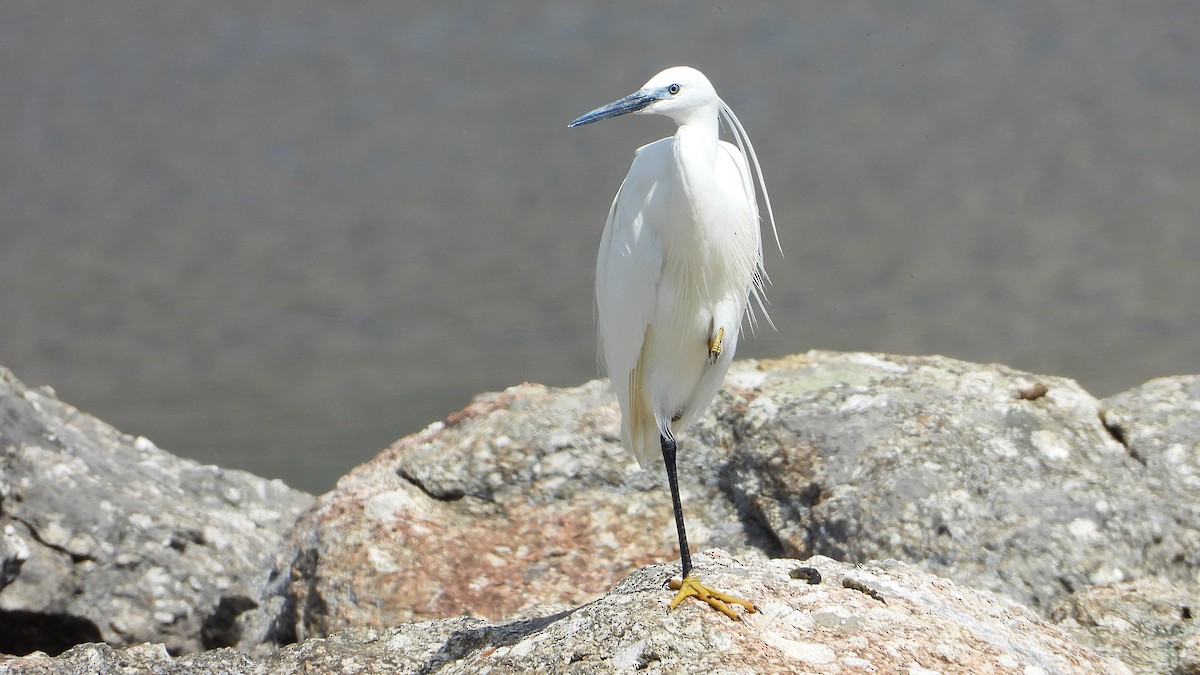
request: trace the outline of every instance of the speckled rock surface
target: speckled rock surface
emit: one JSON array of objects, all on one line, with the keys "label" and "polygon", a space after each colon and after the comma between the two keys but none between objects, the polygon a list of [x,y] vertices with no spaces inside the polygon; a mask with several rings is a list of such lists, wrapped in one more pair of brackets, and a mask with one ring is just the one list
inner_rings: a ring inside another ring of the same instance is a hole
[{"label": "speckled rock surface", "polygon": [[1193,645],[1200,644],[1200,584],[1172,582],[1154,577],[1146,577],[1134,581],[1082,589],[1059,602],[1051,609],[1050,616],[1059,626],[1069,631],[1096,653],[1117,658],[1138,673],[1200,674],[1200,653],[1195,653]]},{"label": "speckled rock surface", "polygon": [[1147,490],[1156,497],[1164,511],[1175,515],[1179,522],[1189,524],[1179,545],[1192,548],[1192,555],[1184,556],[1196,572],[1194,580],[1200,583],[1200,565],[1195,564],[1200,557],[1200,537],[1195,530],[1195,523],[1200,522],[1200,374],[1155,379],[1133,389],[1103,400],[1101,404],[1105,422],[1109,429],[1127,445],[1131,455],[1141,466],[1141,473]]},{"label": "speckled rock surface", "polygon": [[[1132,396],[1101,403],[1069,380],[943,358],[815,352],[778,361],[736,363],[709,415],[680,438],[681,485],[693,548],[715,547],[776,557],[820,554],[853,562],[896,557],[973,587],[991,590],[1041,610],[1075,589],[1152,575],[1193,580],[1200,563],[1200,522],[1196,492],[1163,502],[1157,477],[1137,455],[1157,425],[1144,407],[1163,408],[1176,417],[1172,455],[1196,463],[1194,394],[1157,403]],[[403,440],[346,476],[303,517],[277,567],[288,579],[270,640],[285,642],[353,626],[384,627],[398,622],[468,614],[492,619],[534,602],[582,603],[643,563],[677,559],[672,519],[662,469],[640,470],[617,443],[617,409],[600,382],[562,391],[529,384],[481,397],[461,413]]]},{"label": "speckled rock surface", "polygon": [[[291,549],[278,566],[291,574],[285,591],[286,610],[275,624],[274,642],[324,635],[346,626],[384,627],[400,622],[470,614],[494,619],[530,604],[550,602],[580,603],[594,598],[641,565],[678,557],[669,497],[659,474],[641,471],[619,445],[615,403],[601,382],[561,391],[529,384],[482,396],[460,413],[402,440],[340,480],[335,490],[322,496],[296,526]],[[749,548],[733,511],[713,490],[698,493],[691,485],[686,498],[697,539],[740,549]],[[703,500],[713,502],[716,508],[696,508]]]},{"label": "speckled rock surface", "polygon": [[713,585],[755,601],[760,611],[735,623],[699,603],[689,602],[669,614],[665,609],[672,593],[662,588],[662,579],[672,571],[665,565],[647,567],[626,578],[597,600],[572,609],[532,608],[522,617],[494,622],[460,617],[380,629],[349,629],[325,639],[311,639],[255,660],[227,649],[173,659],[151,645],[115,650],[103,645],[79,646],[56,659],[37,656],[0,662],[22,673],[80,674],[97,672],[224,673],[510,673],[542,672],[601,673],[641,671],[656,673],[712,672],[733,673],[1065,673],[1131,673],[1122,663],[1095,655],[1028,609],[894,561],[857,567],[820,557],[802,561],[751,556],[732,558],[719,550],[697,557],[697,567]]},{"label": "speckled rock surface", "polygon": [[239,615],[256,604],[264,590],[272,559],[280,541],[311,497],[274,481],[181,459],[162,451],[146,438],[134,438],[58,400],[49,390],[30,390],[0,367],[0,652],[59,651],[76,643],[100,640],[123,646],[153,640],[177,654],[240,641]]},{"label": "speckled rock surface", "polygon": [[[1073,589],[1154,575],[1193,581],[1200,566],[1200,491],[1174,490],[1168,500],[1160,490],[1166,471],[1155,473],[1137,455],[1142,436],[1153,436],[1155,404],[1135,396],[1100,402],[1069,380],[1020,372],[998,365],[972,364],[939,357],[903,357],[815,352],[738,371],[728,382],[728,394],[715,414],[723,422],[708,436],[733,446],[726,464],[718,468],[745,517],[760,521],[778,540],[781,554],[798,557],[818,553],[849,561],[898,558],[970,586],[994,591],[1041,610]],[[1200,462],[1200,437],[1186,431],[1199,423],[1194,386],[1190,395],[1169,400],[1182,467]],[[1126,420],[1130,435],[1114,431],[1114,420]],[[1141,436],[1133,420],[1145,420],[1147,429]]]}]

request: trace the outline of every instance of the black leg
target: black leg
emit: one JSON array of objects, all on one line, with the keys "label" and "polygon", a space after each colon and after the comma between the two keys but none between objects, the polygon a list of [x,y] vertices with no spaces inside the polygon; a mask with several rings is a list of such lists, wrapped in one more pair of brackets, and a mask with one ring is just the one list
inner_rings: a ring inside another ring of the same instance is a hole
[{"label": "black leg", "polygon": [[681,579],[685,579],[691,574],[692,566],[686,535],[680,495],[676,463],[676,444],[674,438],[664,434],[660,434],[661,447],[671,493],[680,548],[682,567]]}]

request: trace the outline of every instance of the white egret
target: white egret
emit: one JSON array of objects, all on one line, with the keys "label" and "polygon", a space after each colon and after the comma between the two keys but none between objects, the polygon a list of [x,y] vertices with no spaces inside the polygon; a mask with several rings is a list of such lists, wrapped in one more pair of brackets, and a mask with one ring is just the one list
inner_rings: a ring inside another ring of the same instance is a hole
[{"label": "white egret", "polygon": [[[567,126],[574,127],[625,114],[655,114],[669,117],[678,125],[674,135],[640,147],[611,207],[599,249],[596,271],[596,294],[601,353],[622,413],[622,442],[646,469],[661,450],[671,492],[682,563],[681,580],[670,585],[679,591],[668,607],[670,611],[686,598],[696,596],[736,620],[739,615],[728,605],[737,604],[753,613],[753,604],[707,588],[692,572],[677,477],[675,431],[691,423],[705,410],[719,389],[736,348],[744,315],[755,320],[749,297],[753,295],[764,314],[762,250],[755,179],[760,187],[774,233],[776,228],[758,161],[742,125],[702,73],[690,67],[672,67],[654,76],[639,91],[577,118]],[[738,145],[719,140],[719,119],[724,119]]]}]

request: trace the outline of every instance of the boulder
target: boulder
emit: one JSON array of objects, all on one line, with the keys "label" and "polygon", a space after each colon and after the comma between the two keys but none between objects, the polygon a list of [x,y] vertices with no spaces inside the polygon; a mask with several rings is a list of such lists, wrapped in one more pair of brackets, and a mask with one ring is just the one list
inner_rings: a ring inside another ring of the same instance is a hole
[{"label": "boulder", "polygon": [[[1164,503],[1166,511],[1177,514],[1181,521],[1193,524],[1200,521],[1200,374],[1155,379],[1133,389],[1105,399],[1101,403],[1102,418],[1108,430],[1126,446],[1131,457],[1138,462],[1146,489]],[[1190,547],[1193,554],[1187,559],[1195,563],[1200,545],[1200,537],[1193,529],[1188,532],[1190,538],[1178,543],[1182,546]]]},{"label": "boulder", "polygon": [[[1070,380],[1020,372],[998,365],[973,364],[940,357],[899,357],[858,354],[811,353],[805,356],[763,363],[734,377],[711,438],[735,438],[728,462],[719,469],[742,513],[760,522],[778,539],[781,554],[799,557],[817,553],[849,561],[898,558],[975,588],[991,590],[1041,611],[1075,589],[1154,575],[1181,581],[1193,580],[1200,563],[1200,493],[1177,490],[1166,501],[1158,488],[1166,478],[1149,470],[1126,434],[1115,425],[1147,414],[1148,401],[1134,397],[1100,402]],[[1195,390],[1172,400],[1170,416],[1197,423]],[[1179,465],[1196,467],[1199,436],[1192,436]]]},{"label": "boulder", "polygon": [[674,572],[674,565],[652,565],[633,573],[596,600],[576,607],[530,607],[522,615],[496,621],[462,617],[403,624],[385,629],[350,628],[326,638],[313,638],[256,659],[227,648],[173,659],[159,646],[147,645],[118,649],[95,644],[76,647],[56,658],[40,655],[0,661],[21,673],[68,675],[101,672],[201,673],[293,673],[310,672],[492,674],[538,672],[605,673],[644,670],[653,672],[800,673],[1108,673],[1116,675],[1132,672],[1118,661],[1096,655],[1073,641],[1070,635],[1027,609],[983,591],[972,590],[897,561],[854,566],[818,556],[804,561],[747,556],[732,557],[719,550],[697,556],[697,567],[713,585],[754,601],[759,611],[734,622],[698,602],[689,601],[672,612],[665,611],[672,594],[662,582]]},{"label": "boulder", "polygon": [[[1172,396],[1126,396],[1100,402],[1069,380],[943,358],[812,352],[775,361],[738,361],[717,401],[697,427],[678,435],[683,504],[693,547],[801,558],[819,554],[851,562],[896,558],[973,587],[989,590],[1042,611],[1076,589],[1153,575],[1180,581],[1192,580],[1200,563],[1200,499],[1181,473],[1167,502],[1157,490],[1172,473],[1197,463],[1195,386],[1162,382]],[[281,644],[354,626],[382,628],[401,622],[465,615],[494,619],[534,603],[578,604],[595,597],[642,564],[677,558],[674,527],[662,468],[641,469],[619,446],[617,409],[601,382],[561,391],[528,384],[480,397],[463,411],[397,443],[346,476],[301,519],[277,565],[281,597],[264,640]],[[1159,426],[1170,463],[1155,473],[1145,458]],[[1163,426],[1149,417],[1147,408],[1162,408]]]},{"label": "boulder", "polygon": [[[380,455],[341,478],[333,491],[321,496],[297,524],[278,571],[286,578],[284,610],[274,621],[270,641],[282,644],[352,626],[383,628],[401,622],[465,615],[495,619],[529,605],[548,602],[578,604],[594,598],[642,564],[678,557],[669,498],[657,472],[642,472],[619,445],[615,404],[603,383],[595,382],[561,391],[528,384],[480,397],[466,409],[392,445]],[[689,489],[695,531],[717,533],[701,539],[741,550],[749,548],[732,509],[714,491]],[[696,508],[701,501],[712,501],[716,507]]]},{"label": "boulder", "polygon": [[100,641],[122,646],[155,641],[174,654],[239,643],[242,635],[238,617],[263,597],[274,556],[297,516],[312,498],[279,482],[174,457],[144,438],[130,436],[58,400],[50,389],[28,389],[8,371],[0,367],[0,652],[17,654],[38,650],[54,653],[81,642]]}]

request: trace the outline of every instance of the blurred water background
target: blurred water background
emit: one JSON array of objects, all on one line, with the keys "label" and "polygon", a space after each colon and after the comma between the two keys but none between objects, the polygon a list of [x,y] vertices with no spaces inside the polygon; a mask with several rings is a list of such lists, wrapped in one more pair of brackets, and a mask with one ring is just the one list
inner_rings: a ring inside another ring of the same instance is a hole
[{"label": "blurred water background", "polygon": [[743,342],[739,356],[770,357],[817,348],[945,355],[1071,377],[1102,397],[1158,376],[1198,371],[1200,339],[1200,3],[1097,0],[984,0],[765,2],[319,2],[315,0],[67,3],[15,0],[0,5],[0,359],[30,385],[51,384],[64,400],[178,454],[266,475],[318,493],[391,442],[465,405],[474,394],[528,381],[567,386],[595,377],[591,268],[607,208],[636,147],[673,131],[665,118],[627,118],[567,131],[569,119],[631,91],[664,66],[690,63],[706,72],[755,140],[775,205],[786,259],[767,251],[774,331]]}]

